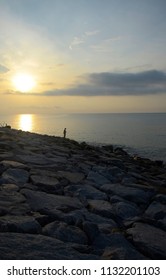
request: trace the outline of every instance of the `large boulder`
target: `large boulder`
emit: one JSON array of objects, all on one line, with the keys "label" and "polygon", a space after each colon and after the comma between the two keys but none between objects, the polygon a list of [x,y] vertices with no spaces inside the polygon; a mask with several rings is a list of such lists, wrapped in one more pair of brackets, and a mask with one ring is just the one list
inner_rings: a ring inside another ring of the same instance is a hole
[{"label": "large boulder", "polygon": [[135,245],[142,252],[150,258],[155,259],[166,259],[166,250],[165,252],[166,244],[166,232],[153,226],[147,224],[139,223],[135,223],[132,228],[128,229],[127,232],[131,237],[133,242]]}]

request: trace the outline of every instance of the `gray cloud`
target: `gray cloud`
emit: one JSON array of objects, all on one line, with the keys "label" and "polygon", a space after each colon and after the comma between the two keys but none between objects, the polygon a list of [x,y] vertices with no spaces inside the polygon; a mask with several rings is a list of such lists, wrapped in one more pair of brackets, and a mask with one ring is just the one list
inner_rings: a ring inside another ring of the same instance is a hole
[{"label": "gray cloud", "polygon": [[0,64],[0,73],[5,73],[9,71],[10,70],[6,67]]},{"label": "gray cloud", "polygon": [[147,71],[136,73],[114,73],[108,72],[98,73],[94,73],[84,76],[85,82],[74,86],[67,89],[57,89],[49,91],[43,93],[43,95],[50,96],[59,96],[63,95],[72,96],[122,96],[129,95],[133,96],[156,94],[162,93],[166,93],[166,73],[161,71],[153,70],[149,70],[151,71]]}]

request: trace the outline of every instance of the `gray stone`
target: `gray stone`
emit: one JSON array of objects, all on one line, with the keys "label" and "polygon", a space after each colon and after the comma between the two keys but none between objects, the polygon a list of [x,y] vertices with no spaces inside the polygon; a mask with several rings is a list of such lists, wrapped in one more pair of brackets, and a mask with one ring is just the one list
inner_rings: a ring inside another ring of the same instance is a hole
[{"label": "gray stone", "polygon": [[11,216],[7,215],[7,216],[0,217],[0,231],[3,232],[14,232],[31,233],[38,233],[41,231],[41,227],[39,223],[32,217],[26,216]]},{"label": "gray stone", "polygon": [[33,175],[30,177],[33,184],[39,186],[39,187],[42,186],[48,186],[53,187],[58,184],[59,184],[59,182],[56,178],[48,176],[37,175]]},{"label": "gray stone", "polygon": [[111,234],[106,234],[108,235],[102,234],[98,235],[93,244],[94,247],[100,249],[103,254],[101,258],[106,259],[147,259],[141,253],[137,251],[135,247],[128,241],[125,238],[122,234],[118,233],[113,233]]},{"label": "gray stone", "polygon": [[84,179],[85,175],[82,173],[76,172],[62,171],[58,171],[57,174],[59,176],[62,178],[66,178],[68,180],[72,183],[78,183],[82,181]]},{"label": "gray stone", "polygon": [[105,184],[110,183],[110,180],[109,180],[103,176],[98,173],[98,172],[91,171],[88,173],[87,180],[94,182],[97,186]]},{"label": "gray stone", "polygon": [[129,203],[123,202],[119,202],[113,205],[113,210],[115,211],[115,215],[116,215],[123,220],[124,220],[135,217],[136,216],[140,214],[140,209],[136,206],[133,205]]},{"label": "gray stone", "polygon": [[164,218],[165,216],[166,218],[166,207],[165,205],[155,201],[153,201],[147,209],[145,213],[145,215],[151,218],[152,219],[154,219],[159,220]]},{"label": "gray stone", "polygon": [[5,184],[1,186],[0,185],[0,190],[8,192],[18,192],[19,191],[19,187],[17,185],[13,184]]},{"label": "gray stone", "polygon": [[21,192],[26,198],[28,203],[33,211],[42,211],[42,209],[53,210],[58,208],[59,207],[65,207],[71,209],[78,209],[83,207],[83,206],[80,201],[76,198],[74,198],[66,196],[62,196],[58,195],[48,194],[44,192],[37,191],[33,191],[28,189],[22,189]]},{"label": "gray stone", "polygon": [[53,222],[47,225],[43,228],[43,234],[46,235],[54,237],[62,241],[67,242],[83,244],[87,244],[88,242],[88,240],[85,234],[82,230],[75,226],[69,225],[63,222],[59,222],[55,221],[57,222]]},{"label": "gray stone", "polygon": [[28,166],[22,163],[16,161],[8,160],[4,160],[1,162],[1,166],[2,164],[6,169],[9,168],[15,168],[24,169],[28,170],[29,169]]},{"label": "gray stone", "polygon": [[24,196],[16,191],[12,191],[10,192],[7,190],[0,189],[0,205],[3,206],[7,208],[11,206],[18,205],[21,203],[25,202],[25,200],[26,200]]},{"label": "gray stone", "polygon": [[82,254],[77,251],[73,249],[69,245],[65,244],[59,240],[47,236],[27,234],[17,233],[0,233],[0,259],[3,260],[77,260],[86,259],[84,260],[90,259],[94,260],[98,258],[97,256],[89,254]]},{"label": "gray stone", "polygon": [[88,200],[88,206],[91,212],[96,213],[94,214],[98,214],[102,216],[110,218],[114,217],[114,214],[112,206],[110,203],[110,202],[102,200]]},{"label": "gray stone", "polygon": [[165,252],[166,244],[166,232],[153,226],[151,226],[147,224],[139,223],[135,223],[132,228],[128,229],[127,232],[132,238],[132,240],[136,247],[138,247],[141,252],[150,258],[155,259],[166,259],[166,250]]},{"label": "gray stone", "polygon": [[29,164],[27,163],[38,165],[46,165],[46,166],[50,164],[52,164],[55,162],[53,161],[50,159],[49,159],[43,155],[40,155],[34,154],[32,155],[18,155],[18,159],[22,161],[24,163]]},{"label": "gray stone", "polygon": [[64,191],[65,193],[66,194],[72,196],[82,196],[86,198],[87,199],[95,199],[104,200],[108,200],[108,196],[104,193],[100,191],[94,187],[87,184],[81,185],[81,184],[79,185],[71,185],[66,187]]},{"label": "gray stone", "polygon": [[84,222],[82,226],[83,226],[83,230],[86,234],[88,237],[90,243],[92,243],[94,240],[99,234],[100,233],[98,228],[97,224],[89,222],[85,221],[87,222]]},{"label": "gray stone", "polygon": [[16,168],[18,169],[12,168],[7,169],[2,175],[2,178],[6,180],[7,180],[8,183],[23,184],[28,182],[29,178],[29,172],[23,169]]},{"label": "gray stone", "polygon": [[141,189],[136,188],[136,185],[133,189],[133,187],[129,187],[119,184],[106,184],[102,186],[101,185],[100,190],[105,192],[108,194],[118,195],[118,196],[122,197],[127,200],[134,202],[137,204],[144,204],[148,203],[153,194],[154,193],[149,190],[146,191]]}]

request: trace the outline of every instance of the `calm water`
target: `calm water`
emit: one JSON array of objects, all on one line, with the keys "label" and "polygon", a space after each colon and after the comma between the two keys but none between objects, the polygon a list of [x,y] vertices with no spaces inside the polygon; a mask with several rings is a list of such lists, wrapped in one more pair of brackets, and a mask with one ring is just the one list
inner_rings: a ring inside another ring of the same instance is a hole
[{"label": "calm water", "polygon": [[166,113],[150,113],[146,114],[142,113],[143,114],[77,114],[55,115],[0,115],[0,123],[3,124],[3,122],[10,124],[13,128],[45,134],[61,136],[64,128],[67,127],[67,137],[80,141],[84,141],[95,144],[111,144],[121,146],[129,152],[138,154],[141,156],[153,159],[160,159],[166,161]]}]

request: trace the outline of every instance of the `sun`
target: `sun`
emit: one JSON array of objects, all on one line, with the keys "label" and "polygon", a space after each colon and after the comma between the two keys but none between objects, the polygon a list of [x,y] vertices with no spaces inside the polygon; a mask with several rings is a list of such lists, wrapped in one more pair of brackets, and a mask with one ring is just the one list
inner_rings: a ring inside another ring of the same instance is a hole
[{"label": "sun", "polygon": [[21,92],[27,92],[33,89],[35,85],[35,80],[33,76],[29,74],[25,74],[19,73],[20,74],[16,74],[13,78],[13,84],[16,90],[20,91]]}]

